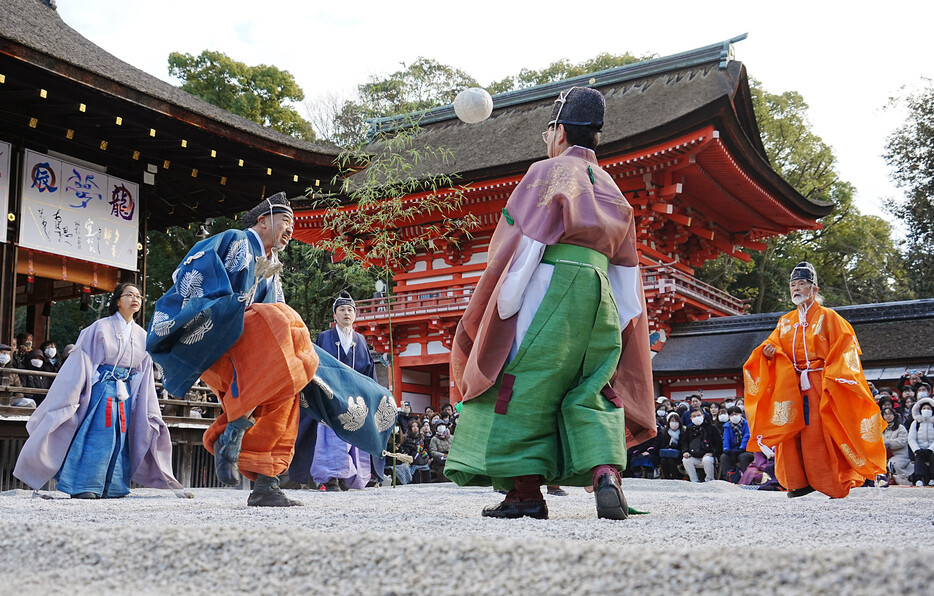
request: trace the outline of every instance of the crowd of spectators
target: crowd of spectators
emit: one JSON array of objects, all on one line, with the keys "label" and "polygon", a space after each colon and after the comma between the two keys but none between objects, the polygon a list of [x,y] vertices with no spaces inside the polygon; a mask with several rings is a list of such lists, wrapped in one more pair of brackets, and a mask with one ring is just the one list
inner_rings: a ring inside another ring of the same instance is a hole
[{"label": "crowd of spectators", "polygon": [[739,397],[718,401],[705,402],[700,395],[692,395],[682,402],[674,402],[664,397],[658,397],[656,410],[657,436],[629,449],[629,463],[624,475],[648,478],[683,479],[693,482],[708,482],[718,479],[770,489],[774,489],[774,455],[766,445],[761,454],[748,451],[750,436],[743,398]]},{"label": "crowd of spectators", "polygon": [[439,414],[429,405],[421,415],[413,413],[410,402],[404,401],[398,413],[396,426],[388,447],[388,451],[406,456],[406,458],[386,458],[386,474],[392,474],[394,469],[398,483],[444,481],[443,469],[451,446],[452,436],[456,429],[458,413],[450,404],[443,405]]},{"label": "crowd of spectators", "polygon": [[[773,446],[760,446],[759,450],[747,451],[751,437],[742,397],[729,398],[721,402],[703,402],[701,395],[692,395],[682,402],[674,402],[664,397],[657,398],[657,437],[629,449],[629,465],[624,475],[632,477],[680,479],[696,482],[719,479],[769,490],[780,488],[774,476]],[[879,389],[869,384],[879,408],[883,425],[883,440],[887,451],[888,467],[887,472],[866,484],[879,486],[898,485],[934,486],[934,399],[931,395],[931,380],[918,370],[908,370],[898,381],[895,389],[884,387]]]}]

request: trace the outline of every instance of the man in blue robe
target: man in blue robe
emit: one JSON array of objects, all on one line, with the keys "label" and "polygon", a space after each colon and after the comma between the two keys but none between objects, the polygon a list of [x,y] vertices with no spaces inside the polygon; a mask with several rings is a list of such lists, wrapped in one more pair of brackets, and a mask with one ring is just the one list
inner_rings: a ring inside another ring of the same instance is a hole
[{"label": "man in blue robe", "polygon": [[[317,484],[324,484],[327,490],[363,489],[373,475],[379,482],[383,477],[384,457],[371,458],[370,454],[344,441],[327,425],[318,425],[304,409],[301,415],[295,455],[289,470],[289,479],[296,484],[310,484],[311,479]],[[356,313],[355,303],[349,293],[342,291],[333,304],[334,327],[319,334],[315,341],[316,345],[345,365],[377,382],[375,367],[364,336],[353,329]]]},{"label": "man in blue robe", "polygon": [[266,199],[242,217],[246,230],[228,230],[197,243],[172,275],[174,285],[156,304],[147,340],[147,350],[164,371],[166,390],[173,395],[183,395],[200,376],[204,378],[224,404],[224,412],[205,434],[205,447],[214,453],[218,480],[234,486],[241,482],[240,471],[256,482],[247,504],[254,506],[289,506],[301,504],[286,497],[279,488],[277,476],[286,470],[291,457],[298,416],[298,394],[314,375],[318,361],[301,318],[284,304],[277,253],[287,245],[293,232],[293,213],[285,194],[281,192]]}]

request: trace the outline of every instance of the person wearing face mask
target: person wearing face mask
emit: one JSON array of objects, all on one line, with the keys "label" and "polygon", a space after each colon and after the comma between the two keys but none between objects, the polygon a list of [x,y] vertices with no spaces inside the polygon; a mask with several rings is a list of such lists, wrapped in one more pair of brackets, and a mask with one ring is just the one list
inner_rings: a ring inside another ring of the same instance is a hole
[{"label": "person wearing face mask", "polygon": [[882,407],[883,420],[888,424],[883,432],[883,436],[888,458],[887,468],[888,476],[887,480],[889,484],[904,485],[910,484],[909,477],[913,472],[913,466],[909,456],[908,442],[909,438],[909,433],[905,426],[901,424],[896,412],[892,407]]},{"label": "person wearing face mask", "polygon": [[[27,353],[23,366],[25,370],[41,372],[47,372],[47,362],[44,355],[41,350],[35,349]],[[28,374],[21,374],[21,381],[24,387],[28,387],[36,389],[44,389],[48,390],[51,386],[53,381],[53,377]],[[34,399],[39,406],[45,398],[45,394],[35,394]]]},{"label": "person wearing face mask", "polygon": [[[0,376],[3,384],[13,388],[22,387],[22,383],[19,375],[15,373],[9,372],[3,369],[13,368],[12,363],[12,350],[10,346],[5,344],[0,344]],[[19,407],[35,408],[37,404],[34,399],[25,397],[23,393],[13,393],[10,398],[9,405]]]},{"label": "person wearing face mask", "polygon": [[682,475],[677,471],[682,459],[682,452],[680,447],[682,431],[681,419],[677,412],[669,412],[665,418],[664,425],[658,432],[655,445],[662,477],[666,479],[681,479]]},{"label": "person wearing face mask", "polygon": [[47,366],[46,365],[46,370],[50,372],[58,372],[61,367],[61,359],[54,341],[46,340],[40,345],[40,349],[45,357]]},{"label": "person wearing face mask", "polygon": [[742,473],[753,459],[755,455],[746,450],[750,435],[748,423],[742,415],[742,411],[735,405],[723,413],[729,418],[723,426],[723,451],[720,457],[720,469],[721,479],[727,480],[727,474],[735,467]]},{"label": "person wearing face mask", "polygon": [[744,366],[746,410],[752,436],[758,438],[748,448],[755,450],[757,441],[776,446],[775,475],[790,497],[802,496],[815,490],[834,498],[846,497],[852,487],[861,486],[866,479],[873,480],[885,471],[886,457],[882,434],[885,424],[865,379],[860,362],[860,348],[851,325],[834,311],[822,305],[816,271],[810,263],[801,262],[791,271],[789,291],[796,310],[779,318],[776,328],[765,342],[754,350]]},{"label": "person wearing face mask", "polygon": [[908,444],[914,454],[914,478],[917,486],[934,486],[934,398],[926,397],[919,399],[912,409],[913,420],[908,433]]},{"label": "person wearing face mask", "polygon": [[685,428],[681,437],[680,448],[682,452],[682,463],[692,483],[700,482],[697,472],[697,468],[703,468],[705,475],[705,482],[710,482],[716,479],[716,461],[722,451],[722,439],[715,425],[706,419],[703,412],[700,408],[696,407],[690,410],[690,416],[691,424]]},{"label": "person wearing face mask", "polygon": [[722,436],[724,426],[728,421],[729,417],[726,410],[717,402],[713,402],[709,404],[707,411],[709,414],[709,419],[718,428]]}]

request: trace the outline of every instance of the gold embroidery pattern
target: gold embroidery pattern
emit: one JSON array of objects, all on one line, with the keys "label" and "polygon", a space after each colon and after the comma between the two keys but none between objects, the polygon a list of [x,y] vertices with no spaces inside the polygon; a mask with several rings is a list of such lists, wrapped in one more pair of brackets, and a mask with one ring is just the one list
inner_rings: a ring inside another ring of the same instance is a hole
[{"label": "gold embroidery pattern", "polygon": [[586,190],[585,186],[576,179],[577,170],[572,164],[564,163],[557,163],[550,167],[545,178],[537,180],[527,185],[528,190],[539,188],[537,206],[548,209],[556,196],[563,195],[570,201],[574,200]]},{"label": "gold embroidery pattern", "polygon": [[792,324],[788,323],[783,319],[779,320],[780,335],[783,339],[792,329]]},{"label": "gold embroidery pattern", "polygon": [[860,361],[857,353],[855,344],[852,344],[845,352],[843,356],[844,361],[848,368],[855,373],[860,372]]},{"label": "gold embroidery pattern", "polygon": [[754,396],[754,397],[759,395],[759,381],[753,378],[751,374],[748,370],[744,370],[745,392],[747,396]]},{"label": "gold embroidery pattern", "polygon": [[771,421],[775,426],[784,426],[793,423],[797,418],[798,412],[793,406],[793,401],[785,401],[783,402],[776,402],[774,405]]},{"label": "gold embroidery pattern", "polygon": [[862,420],[860,425],[861,435],[864,441],[872,443],[880,441],[882,438],[882,431],[883,421],[880,414],[876,414],[871,417]]},{"label": "gold embroidery pattern", "polygon": [[821,334],[824,321],[824,314],[821,314],[818,320],[813,328],[813,332],[815,336],[819,336]]},{"label": "gold embroidery pattern", "polygon": [[853,468],[858,469],[864,467],[866,463],[865,459],[861,458],[848,444],[842,443],[840,448],[844,455],[853,467]]}]

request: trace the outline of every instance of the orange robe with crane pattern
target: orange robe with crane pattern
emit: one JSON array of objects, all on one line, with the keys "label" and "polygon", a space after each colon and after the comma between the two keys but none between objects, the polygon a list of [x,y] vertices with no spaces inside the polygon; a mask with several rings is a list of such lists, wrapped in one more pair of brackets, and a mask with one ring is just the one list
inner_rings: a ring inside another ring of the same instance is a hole
[{"label": "orange robe with crane pattern", "polygon": [[[781,485],[790,490],[811,487],[831,497],[846,497],[850,489],[885,472],[886,456],[882,433],[886,426],[864,377],[859,356],[861,352],[851,325],[834,311],[815,303],[808,309],[805,321],[801,323],[797,310],[782,316],[769,338],[752,353],[744,366],[745,405],[752,438],[759,438],[764,445],[776,446],[776,475]],[[766,345],[773,345],[777,351],[771,360],[764,357],[763,350]],[[810,388],[802,390],[802,374],[804,370]],[[751,440],[748,449],[758,450],[757,441]]]}]

